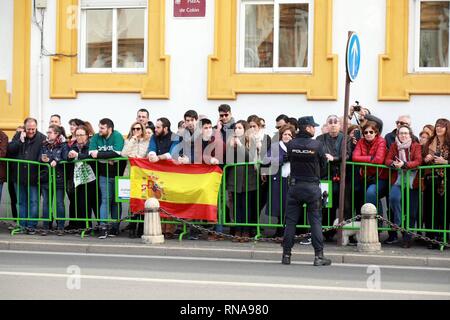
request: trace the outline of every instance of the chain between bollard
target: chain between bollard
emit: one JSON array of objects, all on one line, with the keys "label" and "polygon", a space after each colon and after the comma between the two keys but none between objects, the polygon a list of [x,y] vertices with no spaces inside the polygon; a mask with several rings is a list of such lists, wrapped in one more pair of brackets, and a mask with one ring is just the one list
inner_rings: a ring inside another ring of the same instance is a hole
[{"label": "chain between bollard", "polygon": [[385,223],[389,226],[395,231],[400,231],[409,235],[413,237],[415,237],[426,242],[427,242],[440,246],[441,248],[445,247],[450,248],[450,244],[443,242],[441,242],[435,239],[432,239],[428,237],[422,235],[405,229],[393,223],[387,219],[377,214],[376,218],[381,221]]},{"label": "chain between bollard", "polygon": [[[236,240],[241,240],[245,242],[271,242],[276,243],[280,242],[277,239],[271,238],[244,237],[231,235],[219,232],[205,228],[183,219],[175,216],[164,209],[160,208],[160,212],[165,214],[177,221],[181,223],[185,224],[198,230],[203,233],[214,235],[220,237],[227,239]],[[324,232],[335,230],[341,228],[345,225],[357,220],[361,218],[361,215],[358,215],[350,219],[343,221],[335,226],[321,229]],[[300,240],[311,237],[311,233],[308,233],[296,236],[295,236],[294,240]],[[145,212],[145,211],[140,211],[140,213]]]}]

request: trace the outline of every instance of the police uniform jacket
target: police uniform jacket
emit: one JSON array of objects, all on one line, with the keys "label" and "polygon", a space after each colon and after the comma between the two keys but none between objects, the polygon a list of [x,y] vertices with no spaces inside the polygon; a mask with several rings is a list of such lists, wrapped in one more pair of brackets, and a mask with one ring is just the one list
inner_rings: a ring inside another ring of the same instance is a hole
[{"label": "police uniform jacket", "polygon": [[314,140],[307,134],[300,133],[297,137],[289,142],[287,146],[288,154],[288,158],[291,163],[291,177],[298,181],[302,181],[316,183],[320,183],[320,177],[323,176],[326,171],[327,160],[325,154],[324,146],[320,141]]}]

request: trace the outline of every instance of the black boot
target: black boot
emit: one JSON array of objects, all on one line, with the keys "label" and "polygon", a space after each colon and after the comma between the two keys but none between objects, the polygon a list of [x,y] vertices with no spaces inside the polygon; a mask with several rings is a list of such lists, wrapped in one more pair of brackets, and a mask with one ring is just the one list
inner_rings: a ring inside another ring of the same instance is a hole
[{"label": "black boot", "polygon": [[314,266],[326,266],[331,265],[331,260],[324,257],[323,255],[323,251],[316,253],[314,261]]},{"label": "black boot", "polygon": [[283,253],[282,258],[282,259],[281,263],[285,265],[287,265],[291,264],[291,254],[289,253]]}]

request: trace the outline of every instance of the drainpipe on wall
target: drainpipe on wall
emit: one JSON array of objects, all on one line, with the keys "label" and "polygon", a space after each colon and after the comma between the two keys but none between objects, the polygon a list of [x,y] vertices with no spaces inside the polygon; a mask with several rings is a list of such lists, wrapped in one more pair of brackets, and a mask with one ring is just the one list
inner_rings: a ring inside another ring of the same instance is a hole
[{"label": "drainpipe on wall", "polygon": [[45,128],[44,125],[45,127],[43,116],[44,111],[43,90],[43,56],[44,55],[40,54],[38,65],[38,77],[37,81],[38,93],[38,114],[37,118],[40,131],[44,132]]}]

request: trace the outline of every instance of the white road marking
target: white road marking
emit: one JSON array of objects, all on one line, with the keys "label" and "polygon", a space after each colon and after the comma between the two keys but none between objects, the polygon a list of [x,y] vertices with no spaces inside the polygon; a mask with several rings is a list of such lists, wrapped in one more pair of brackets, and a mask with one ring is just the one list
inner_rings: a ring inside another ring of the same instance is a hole
[{"label": "white road marking", "polygon": [[[35,255],[54,255],[73,256],[96,257],[126,258],[143,259],[179,260],[198,261],[234,262],[256,263],[271,264],[280,264],[280,262],[271,260],[244,259],[224,258],[193,257],[173,256],[136,255],[118,254],[83,253],[63,252],[30,251],[11,250],[0,250],[0,253],[30,254]],[[380,265],[380,269],[391,269],[414,270],[448,271],[450,271],[450,268],[428,267],[408,266],[386,265]],[[333,262],[332,266],[341,267],[346,267],[367,268],[369,264],[364,264],[336,263]],[[293,261],[292,264],[297,265],[301,265],[312,266],[312,262],[297,262]]]},{"label": "white road marking", "polygon": [[[80,275],[80,279],[91,280],[114,281],[149,283],[156,283],[198,285],[211,286],[209,285],[219,286],[259,288],[291,289],[300,290],[313,290],[326,291],[349,292],[356,293],[354,292],[373,294],[386,294],[409,295],[420,295],[427,296],[450,297],[450,292],[444,292],[419,291],[407,290],[382,289],[376,290],[364,288],[343,287],[321,286],[285,284],[260,283],[246,282],[211,281],[195,280],[173,279],[142,278],[107,276]],[[18,276],[27,277],[54,278],[63,278],[67,280],[68,274],[46,273],[12,272],[0,272],[0,276],[10,276],[14,277]]]}]

